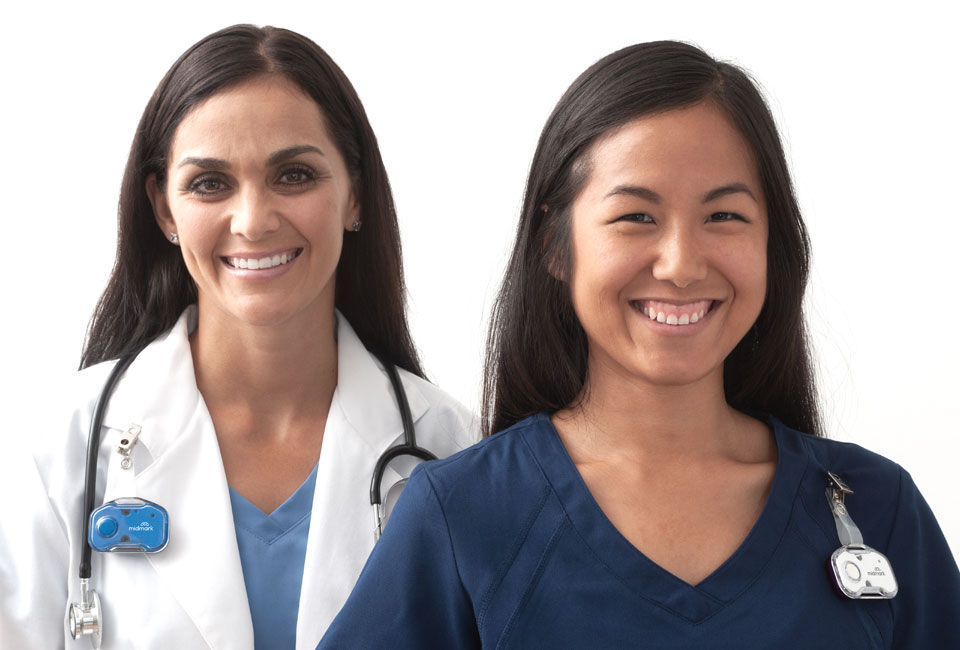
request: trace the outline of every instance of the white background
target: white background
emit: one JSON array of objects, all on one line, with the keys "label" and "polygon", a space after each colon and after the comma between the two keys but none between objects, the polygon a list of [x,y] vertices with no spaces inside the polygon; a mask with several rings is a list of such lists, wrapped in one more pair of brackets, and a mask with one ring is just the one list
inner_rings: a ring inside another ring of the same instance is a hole
[{"label": "white background", "polygon": [[443,4],[339,2],[243,3],[40,3],[3,14],[0,185],[2,193],[4,415],[0,442],[16,449],[64,424],[44,418],[78,361],[86,324],[113,262],[118,186],[136,124],[153,87],[181,52],[205,34],[241,21],[289,27],[312,38],[328,51],[352,80],[370,115],[392,181],[400,214],[413,332],[432,380],[470,406],[478,407],[480,368],[488,309],[513,237],[525,176],[542,124],[566,86],[593,61],[625,44],[664,38],[692,41],[751,70],[764,86],[784,135],[798,193],[814,243],[814,270],[806,303],[820,369],[820,386],[830,437],[857,442],[898,461],[910,471],[935,511],[956,555],[960,548],[960,514],[956,488],[960,345],[957,329],[959,140],[954,16],[939,8],[868,3],[593,2]]}]

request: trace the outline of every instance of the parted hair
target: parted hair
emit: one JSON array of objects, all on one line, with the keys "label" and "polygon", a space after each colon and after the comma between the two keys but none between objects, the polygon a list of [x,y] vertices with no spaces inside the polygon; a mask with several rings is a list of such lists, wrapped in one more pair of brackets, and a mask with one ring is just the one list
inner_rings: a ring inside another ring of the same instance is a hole
[{"label": "parted hair", "polygon": [[483,435],[488,436],[540,411],[553,411],[574,405],[586,381],[588,342],[572,306],[569,285],[560,278],[569,278],[571,205],[589,177],[589,151],[598,138],[624,124],[641,117],[709,101],[723,111],[747,141],[758,167],[769,219],[766,300],[752,330],[732,351],[724,362],[724,386],[727,403],[740,410],[770,412],[791,427],[816,435],[823,435],[802,302],[809,272],[810,245],[775,122],[756,84],[744,70],[729,63],[717,61],[695,45],[664,40],[630,46],[604,57],[581,74],[561,97],[543,128],[530,169],[515,242],[492,312],[487,341],[482,406]]},{"label": "parted hair", "polygon": [[399,231],[392,194],[377,141],[356,91],[340,68],[318,45],[300,34],[280,28],[236,25],[209,35],[190,47],[172,66],[153,93],[139,122],[123,177],[118,210],[117,254],[110,278],[91,319],[80,367],[123,356],[138,349],[172,327],[184,309],[197,300],[197,289],[186,268],[179,249],[168,242],[158,228],[146,190],[147,178],[154,173],[160,188],[165,186],[171,141],[180,122],[193,107],[221,91],[263,74],[282,75],[311,97],[321,109],[331,136],[345,162],[360,205],[361,231],[346,233],[337,269],[335,306],[344,314],[366,347],[398,366],[423,377],[418,355],[407,326]]}]

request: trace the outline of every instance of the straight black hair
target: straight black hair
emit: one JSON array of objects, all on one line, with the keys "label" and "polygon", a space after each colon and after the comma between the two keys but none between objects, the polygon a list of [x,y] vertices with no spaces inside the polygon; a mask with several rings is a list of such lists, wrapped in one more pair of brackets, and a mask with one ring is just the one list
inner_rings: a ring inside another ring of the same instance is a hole
[{"label": "straight black hair", "polygon": [[424,376],[407,324],[399,231],[392,194],[375,136],[354,88],[336,63],[316,44],[300,34],[280,28],[236,25],[209,35],[188,49],[171,67],[149,100],[138,126],[124,174],[119,202],[117,255],[109,282],[94,311],[81,359],[81,367],[123,356],[147,343],[173,326],[183,310],[197,299],[196,287],[187,270],[178,248],[169,244],[158,228],[146,191],[147,178],[155,173],[159,187],[165,186],[169,149],[177,126],[193,107],[217,93],[259,75],[276,74],[290,80],[317,103],[350,173],[363,227],[359,232],[346,233],[337,269],[335,305],[345,315],[366,347],[382,358],[419,376]]},{"label": "straight black hair", "polygon": [[571,305],[569,285],[555,276],[569,277],[571,205],[589,177],[589,152],[592,144],[609,131],[638,118],[709,101],[721,109],[745,138],[755,157],[767,205],[769,224],[766,301],[750,334],[740,341],[724,362],[724,386],[727,402],[738,410],[771,412],[789,426],[816,435],[823,435],[802,306],[809,266],[810,246],[775,122],[757,86],[740,67],[715,60],[694,45],[663,40],[626,47],[603,58],[579,76],[561,98],[544,126],[530,169],[515,244],[490,318],[483,389],[483,434],[490,435],[542,410],[553,411],[574,405],[586,381],[588,347],[586,337]]}]

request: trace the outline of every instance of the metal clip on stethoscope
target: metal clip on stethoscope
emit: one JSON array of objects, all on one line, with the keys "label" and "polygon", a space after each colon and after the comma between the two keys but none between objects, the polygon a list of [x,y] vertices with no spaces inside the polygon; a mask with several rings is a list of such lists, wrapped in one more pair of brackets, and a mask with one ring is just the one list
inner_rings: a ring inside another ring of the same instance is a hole
[{"label": "metal clip on stethoscope", "polygon": [[852,599],[893,599],[898,591],[898,585],[889,560],[880,552],[864,544],[862,534],[850,515],[844,501],[845,495],[854,493],[841,478],[832,472],[827,472],[828,482],[826,494],[835,522],[841,546],[832,554],[829,564],[836,588],[844,597]]},{"label": "metal clip on stethoscope", "polygon": [[[103,612],[99,596],[90,586],[92,549],[96,547],[98,551],[157,552],[166,547],[169,527],[167,513],[160,505],[134,497],[117,499],[94,509],[98,460],[103,417],[111,395],[120,378],[140,352],[141,348],[119,360],[110,373],[97,400],[89,431],[83,507],[84,517],[79,571],[80,585],[80,603],[71,603],[68,610],[67,625],[74,640],[89,635],[94,649],[99,648],[102,640]],[[400,456],[412,456],[422,460],[436,460],[436,455],[416,445],[415,429],[408,401],[395,366],[378,356],[387,373],[397,400],[403,427],[404,442],[387,450],[377,461],[371,482],[370,500],[375,516],[375,540],[379,539],[386,520],[381,495],[381,485],[386,468],[391,461]],[[132,468],[131,452],[140,433],[139,425],[131,425],[116,451],[122,455],[121,467],[125,470]],[[407,479],[402,479],[394,488],[405,484]]]}]

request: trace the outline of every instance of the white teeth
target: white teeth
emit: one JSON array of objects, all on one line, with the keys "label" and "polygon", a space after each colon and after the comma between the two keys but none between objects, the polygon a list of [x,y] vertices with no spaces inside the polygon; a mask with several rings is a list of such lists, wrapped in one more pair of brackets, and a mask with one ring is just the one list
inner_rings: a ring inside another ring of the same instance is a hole
[{"label": "white teeth", "polygon": [[643,304],[640,300],[633,303],[636,309],[652,320],[672,326],[682,326],[696,323],[704,318],[705,314],[709,311],[709,307],[690,313],[667,313],[660,311],[648,304]]},{"label": "white teeth", "polygon": [[257,259],[251,258],[243,258],[233,257],[227,259],[231,266],[241,269],[269,269],[287,263],[295,258],[296,254],[290,254],[285,253]]}]

